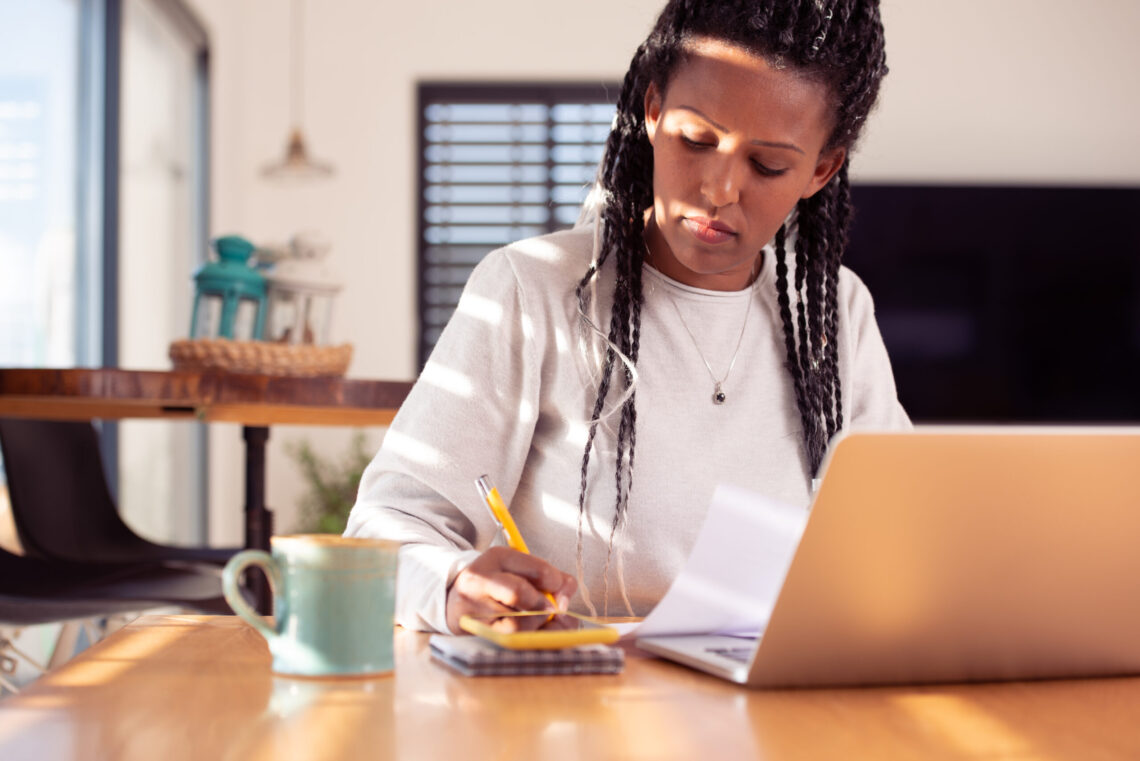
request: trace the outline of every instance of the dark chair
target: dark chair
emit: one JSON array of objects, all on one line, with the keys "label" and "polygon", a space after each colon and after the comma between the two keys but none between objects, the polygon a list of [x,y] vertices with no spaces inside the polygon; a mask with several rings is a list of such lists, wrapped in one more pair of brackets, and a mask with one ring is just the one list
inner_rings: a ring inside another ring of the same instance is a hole
[{"label": "dark chair", "polygon": [[117,563],[163,563],[167,562],[224,565],[240,548],[183,547],[153,543],[136,534],[122,519],[110,495],[103,469],[96,430],[89,422],[34,420],[0,418],[0,450],[4,461],[12,513],[20,542],[27,556],[75,562]]},{"label": "dark chair", "polygon": [[[232,614],[222,594],[220,574],[211,569],[179,569],[156,565],[77,564],[15,555],[0,548],[0,624],[22,626],[103,618],[117,614],[140,612],[151,608],[172,606],[208,614]],[[0,690],[18,691],[17,686],[2,676],[14,672],[18,655],[41,674],[46,667],[34,661],[0,633]],[[66,653],[53,653],[53,662],[61,662],[73,654],[75,638],[64,635],[71,623],[66,623],[55,646],[58,651],[67,640]],[[88,633],[92,642],[102,635],[100,626],[97,634]]]},{"label": "dark chair", "polygon": [[70,563],[16,555],[0,549],[0,622],[19,626],[87,618],[165,606],[175,606],[206,614],[233,614],[222,594],[220,574],[212,571],[149,565]]}]

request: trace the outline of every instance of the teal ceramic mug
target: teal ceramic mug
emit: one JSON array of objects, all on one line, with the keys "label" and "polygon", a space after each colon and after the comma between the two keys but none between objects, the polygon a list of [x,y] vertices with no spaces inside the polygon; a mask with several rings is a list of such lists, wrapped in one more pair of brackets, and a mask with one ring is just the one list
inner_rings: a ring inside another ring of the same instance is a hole
[{"label": "teal ceramic mug", "polygon": [[[399,543],[389,541],[315,534],[271,537],[272,554],[257,550],[239,551],[225,566],[223,577],[224,596],[237,615],[248,621],[267,640],[275,673],[306,676],[378,675],[393,670],[393,638],[396,568]],[[273,592],[274,621],[257,614],[238,590],[241,573],[252,565],[264,569]]]}]

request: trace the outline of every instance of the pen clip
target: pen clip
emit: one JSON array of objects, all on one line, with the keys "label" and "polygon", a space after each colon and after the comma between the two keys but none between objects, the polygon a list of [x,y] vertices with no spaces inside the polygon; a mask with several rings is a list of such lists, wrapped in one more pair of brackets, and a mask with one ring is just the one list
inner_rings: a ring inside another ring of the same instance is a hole
[{"label": "pen clip", "polygon": [[488,474],[483,474],[475,480],[475,484],[482,498],[486,501],[490,496],[492,487],[491,487]]},{"label": "pen clip", "polygon": [[491,494],[492,488],[490,484],[488,474],[484,474],[475,480],[475,484],[478,491],[485,504],[488,508],[494,523],[498,526],[500,530],[505,530],[504,526],[496,512],[491,506]]}]

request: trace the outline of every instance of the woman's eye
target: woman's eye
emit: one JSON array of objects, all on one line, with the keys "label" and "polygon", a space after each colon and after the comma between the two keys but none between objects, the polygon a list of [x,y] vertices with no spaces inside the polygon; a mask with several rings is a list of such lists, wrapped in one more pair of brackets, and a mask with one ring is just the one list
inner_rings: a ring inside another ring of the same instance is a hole
[{"label": "woman's eye", "polygon": [[686,146],[694,148],[701,148],[710,147],[711,143],[704,142],[694,139],[682,134],[681,139]]},{"label": "woman's eye", "polygon": [[755,170],[761,175],[767,177],[777,177],[783,175],[788,170],[784,169],[775,169],[755,160],[752,163]]}]

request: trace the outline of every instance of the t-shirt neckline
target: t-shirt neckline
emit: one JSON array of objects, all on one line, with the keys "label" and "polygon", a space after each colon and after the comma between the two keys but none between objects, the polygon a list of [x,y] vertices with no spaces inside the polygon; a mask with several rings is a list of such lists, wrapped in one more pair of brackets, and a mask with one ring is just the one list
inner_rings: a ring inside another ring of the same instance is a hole
[{"label": "t-shirt neckline", "polygon": [[700,288],[683,283],[668,276],[653,267],[647,262],[643,263],[643,273],[648,273],[650,277],[658,281],[677,294],[719,299],[734,300],[745,298],[760,286],[771,281],[774,271],[775,252],[769,245],[762,250],[762,260],[760,270],[755,281],[750,285],[740,290],[728,291]]}]

